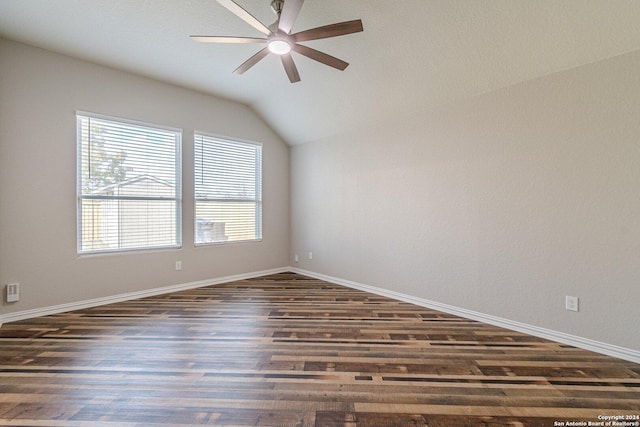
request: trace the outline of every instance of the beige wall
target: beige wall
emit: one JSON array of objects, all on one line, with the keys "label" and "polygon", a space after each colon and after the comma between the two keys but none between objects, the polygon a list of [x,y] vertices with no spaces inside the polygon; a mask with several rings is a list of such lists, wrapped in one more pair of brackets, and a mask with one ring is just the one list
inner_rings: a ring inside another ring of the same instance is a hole
[{"label": "beige wall", "polygon": [[[571,70],[456,103],[437,111],[416,111],[415,115],[291,148],[292,254],[300,254],[298,267],[310,271],[627,348],[640,350],[640,309],[640,65],[640,51]],[[564,310],[565,295],[580,297],[579,313]],[[307,251],[313,251],[313,260],[307,260]]]},{"label": "beige wall", "polygon": [[[288,148],[274,132],[248,108],[236,103],[0,39],[0,285],[18,281],[21,285],[21,300],[15,304],[0,303],[0,315],[9,313],[173,285],[287,266],[289,246],[289,167]],[[111,255],[77,257],[76,250],[76,109],[183,129],[183,249]],[[193,241],[193,165],[193,130],[263,143],[264,210],[263,215],[263,242],[194,248]],[[176,260],[182,260],[183,271],[175,271]]]}]

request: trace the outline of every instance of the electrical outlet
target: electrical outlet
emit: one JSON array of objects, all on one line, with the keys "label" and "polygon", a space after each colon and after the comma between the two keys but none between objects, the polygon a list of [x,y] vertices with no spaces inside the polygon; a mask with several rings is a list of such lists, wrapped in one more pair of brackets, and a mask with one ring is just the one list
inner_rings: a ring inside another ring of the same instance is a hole
[{"label": "electrical outlet", "polygon": [[566,296],[565,303],[565,309],[569,311],[573,311],[578,312],[579,310],[579,299],[578,297],[570,296]]},{"label": "electrical outlet", "polygon": [[182,270],[182,262],[180,261],[176,261],[175,266],[175,270],[180,271],[178,270]]},{"label": "electrical outlet", "polygon": [[313,259],[313,254],[310,250],[308,253],[308,259],[311,260]]},{"label": "electrical outlet", "polygon": [[6,285],[6,302],[15,302],[19,301],[19,283],[13,283]]},{"label": "electrical outlet", "polygon": [[294,260],[297,264],[299,261],[299,255],[297,254],[296,255],[295,253]]}]

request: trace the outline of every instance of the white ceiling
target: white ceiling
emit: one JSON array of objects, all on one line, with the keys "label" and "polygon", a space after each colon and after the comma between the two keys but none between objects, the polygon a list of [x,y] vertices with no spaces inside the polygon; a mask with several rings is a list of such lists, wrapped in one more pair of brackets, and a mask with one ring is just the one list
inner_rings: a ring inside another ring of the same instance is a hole
[{"label": "white ceiling", "polygon": [[[0,36],[242,102],[251,106],[290,144],[300,144],[410,113],[420,107],[442,105],[535,78],[640,49],[640,0],[307,0],[293,31],[361,18],[365,32],[334,38],[303,43],[349,62],[350,66],[342,73],[294,53],[302,79],[300,83],[290,84],[278,59],[271,55],[240,77],[231,72],[262,46],[247,44],[220,45],[196,43],[189,39],[190,34],[261,36],[257,31],[233,15],[214,0],[0,0]],[[236,0],[268,26],[275,18],[267,0]]]}]

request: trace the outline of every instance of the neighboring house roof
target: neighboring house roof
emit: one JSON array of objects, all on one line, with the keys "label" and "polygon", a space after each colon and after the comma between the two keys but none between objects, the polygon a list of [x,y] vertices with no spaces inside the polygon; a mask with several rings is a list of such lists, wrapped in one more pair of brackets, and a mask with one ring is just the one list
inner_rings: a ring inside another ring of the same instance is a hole
[{"label": "neighboring house roof", "polygon": [[145,181],[154,183],[165,186],[169,188],[174,189],[175,185],[171,182],[157,178],[153,176],[144,174],[146,175],[139,175],[121,182],[108,185],[97,189],[92,192],[92,194],[97,195],[109,193],[113,192],[122,188],[123,187],[129,186],[140,183]]}]

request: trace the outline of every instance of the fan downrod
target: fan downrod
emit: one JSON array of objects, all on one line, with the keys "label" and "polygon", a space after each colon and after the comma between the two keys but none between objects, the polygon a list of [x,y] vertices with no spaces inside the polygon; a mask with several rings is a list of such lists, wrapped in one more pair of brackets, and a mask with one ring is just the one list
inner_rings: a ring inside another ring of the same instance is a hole
[{"label": "fan downrod", "polygon": [[284,0],[275,0],[271,1],[271,7],[275,14],[277,15],[278,19],[280,18],[281,14],[284,4]]}]

